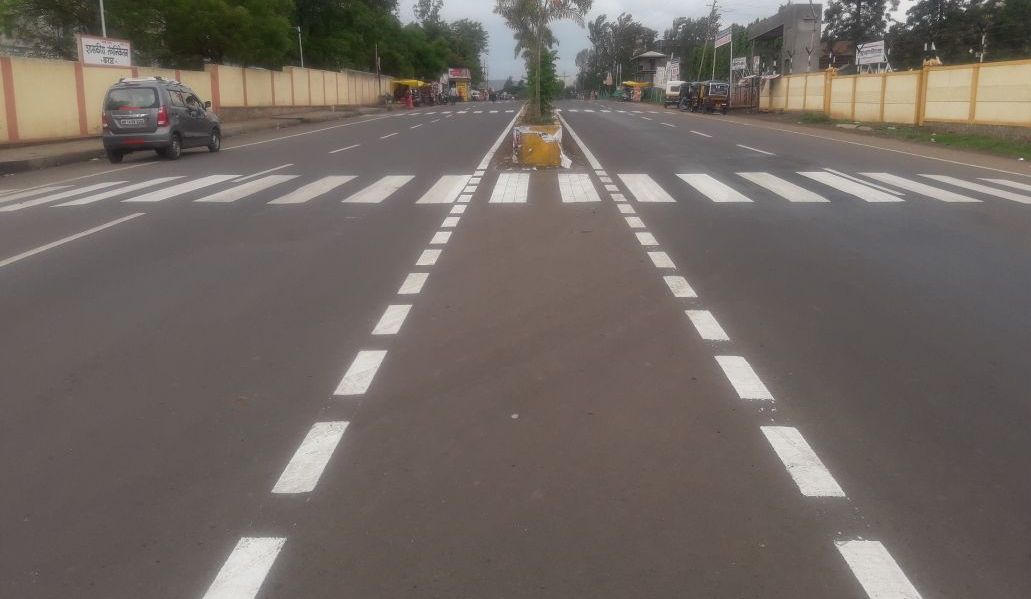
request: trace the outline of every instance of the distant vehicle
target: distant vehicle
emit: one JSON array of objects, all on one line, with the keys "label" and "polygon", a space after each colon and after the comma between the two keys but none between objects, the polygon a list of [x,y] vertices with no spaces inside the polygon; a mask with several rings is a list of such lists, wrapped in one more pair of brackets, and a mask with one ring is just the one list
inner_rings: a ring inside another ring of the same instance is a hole
[{"label": "distant vehicle", "polygon": [[179,159],[184,148],[206,147],[212,152],[220,151],[222,135],[220,119],[210,110],[211,102],[202,102],[190,88],[177,81],[158,77],[123,79],[109,88],[104,101],[102,115],[103,143],[108,159],[113,163],[120,163],[126,153],[143,150],[155,150],[158,155],[173,160]]},{"label": "distant vehicle", "polygon": [[695,82],[681,86],[681,94],[685,93],[686,88],[686,96],[681,104],[681,109],[696,112],[703,111],[707,113],[719,111],[725,114],[729,106],[730,85],[726,82],[711,80],[709,81]]},{"label": "distant vehicle", "polygon": [[672,105],[679,105],[681,98],[681,90],[683,85],[688,82],[676,80],[667,82],[665,89],[664,107],[668,107]]},{"label": "distant vehicle", "polygon": [[481,92],[478,90],[474,89],[470,91],[470,100],[473,101],[480,101],[482,98]]}]

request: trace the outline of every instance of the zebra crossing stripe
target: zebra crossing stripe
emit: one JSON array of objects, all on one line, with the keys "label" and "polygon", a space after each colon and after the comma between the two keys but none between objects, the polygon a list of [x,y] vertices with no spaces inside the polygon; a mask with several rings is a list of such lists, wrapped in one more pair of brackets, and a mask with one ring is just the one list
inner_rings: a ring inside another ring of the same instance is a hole
[{"label": "zebra crossing stripe", "polygon": [[825,203],[830,202],[825,197],[801,187],[795,184],[765,172],[739,172],[737,175],[762,187],[791,202],[804,203]]},{"label": "zebra crossing stripe", "polygon": [[800,172],[798,174],[819,182],[870,203],[886,202],[904,202],[904,200],[895,196],[831,173],[822,171]]},{"label": "zebra crossing stripe", "polygon": [[1019,194],[1005,190],[1001,190],[977,183],[969,182],[949,176],[941,175],[934,175],[922,174],[920,176],[932,179],[937,181],[951,184],[955,186],[1000,198],[1026,204],[1031,203],[1031,196]]},{"label": "zebra crossing stripe", "polygon": [[1020,190],[1031,192],[1031,185],[1027,184],[1003,179],[985,178],[981,178],[981,180],[996,184],[1005,186]]},{"label": "zebra crossing stripe", "polygon": [[601,200],[588,174],[558,174],[558,182],[562,203],[600,202]]},{"label": "zebra crossing stripe", "polygon": [[9,194],[0,198],[0,203],[6,203],[42,194],[56,191],[70,187],[67,185],[60,185],[58,186],[51,186],[43,187],[16,192],[12,190]]},{"label": "zebra crossing stripe", "polygon": [[287,194],[269,202],[269,204],[294,204],[305,203],[316,197],[320,196],[354,179],[356,176],[346,175],[338,175],[324,177],[301,187]]},{"label": "zebra crossing stripe", "polygon": [[753,201],[725,184],[706,174],[678,174],[677,176],[715,203],[750,203]]},{"label": "zebra crossing stripe", "polygon": [[123,200],[123,202],[156,202],[230,180],[241,176],[237,174],[231,175],[211,175],[148,193]]},{"label": "zebra crossing stripe", "polygon": [[226,190],[195,200],[195,202],[210,203],[230,203],[269,188],[276,185],[296,178],[298,176],[292,175],[271,175],[246,182]]},{"label": "zebra crossing stripe", "polygon": [[444,175],[415,203],[422,204],[453,203],[457,197],[466,186],[471,177],[468,175]]},{"label": "zebra crossing stripe", "polygon": [[112,182],[104,182],[80,188],[63,191],[57,193],[12,204],[10,204],[0,207],[0,212],[7,212],[19,210],[34,206],[58,201],[62,199],[85,193],[99,190],[126,183],[126,181],[116,181]]},{"label": "zebra crossing stripe", "polygon": [[502,173],[498,177],[488,203],[526,203],[528,195],[528,187],[530,178],[528,173]]},{"label": "zebra crossing stripe", "polygon": [[390,196],[403,186],[412,180],[415,176],[405,175],[390,175],[384,177],[372,184],[343,200],[343,203],[367,203],[378,204]]},{"label": "zebra crossing stripe", "polygon": [[910,191],[945,202],[980,203],[980,200],[950,191],[887,173],[859,173],[864,176],[905,190]]},{"label": "zebra crossing stripe", "polygon": [[63,207],[84,205],[94,203],[108,198],[133,192],[183,178],[182,176],[172,176],[153,179],[135,184],[76,199],[71,201],[58,204],[57,207]]},{"label": "zebra crossing stripe", "polygon": [[618,176],[638,202],[653,202],[670,203],[675,202],[674,198],[655,182],[649,175],[641,174],[618,174]]}]

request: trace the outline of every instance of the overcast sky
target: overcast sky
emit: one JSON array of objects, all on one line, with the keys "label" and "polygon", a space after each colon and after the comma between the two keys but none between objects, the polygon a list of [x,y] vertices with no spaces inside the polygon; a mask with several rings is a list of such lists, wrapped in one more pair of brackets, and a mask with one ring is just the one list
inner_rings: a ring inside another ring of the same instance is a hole
[{"label": "overcast sky", "polygon": [[[442,15],[447,21],[468,18],[482,22],[489,35],[489,52],[486,62],[489,80],[503,80],[509,76],[519,79],[525,73],[522,61],[513,56],[514,44],[511,33],[502,20],[493,13],[494,0],[444,0]],[[698,18],[708,15],[708,0],[595,0],[588,21],[604,13],[611,21],[622,12],[631,13],[635,19],[662,34],[677,16]],[[559,53],[558,74],[576,77],[575,54],[589,45],[585,30],[570,22],[562,22],[553,28],[559,43],[557,49]],[[746,24],[757,18],[773,15],[781,4],[786,4],[788,0],[727,0],[721,3],[725,10],[724,23]],[[405,23],[414,20],[413,10],[414,0],[400,0],[400,16]],[[903,0],[902,5],[908,5],[913,0]]]}]

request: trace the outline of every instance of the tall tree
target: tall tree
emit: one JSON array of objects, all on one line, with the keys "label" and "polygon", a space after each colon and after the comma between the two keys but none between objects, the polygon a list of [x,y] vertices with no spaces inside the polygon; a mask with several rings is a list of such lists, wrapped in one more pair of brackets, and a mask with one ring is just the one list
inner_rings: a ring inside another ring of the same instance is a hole
[{"label": "tall tree", "polygon": [[516,41],[516,56],[522,51],[527,60],[528,71],[534,82],[534,98],[529,107],[529,118],[536,120],[549,116],[546,111],[545,83],[542,76],[543,56],[546,50],[550,53],[550,49],[556,41],[549,26],[556,21],[566,19],[574,21],[582,27],[584,23],[584,17],[592,5],[592,0],[496,0],[495,13],[499,14],[513,30]]},{"label": "tall tree", "polygon": [[824,40],[829,42],[840,41],[849,41],[857,43],[863,43],[882,39],[887,31],[889,9],[893,11],[898,8],[899,0],[832,0],[824,13]]}]

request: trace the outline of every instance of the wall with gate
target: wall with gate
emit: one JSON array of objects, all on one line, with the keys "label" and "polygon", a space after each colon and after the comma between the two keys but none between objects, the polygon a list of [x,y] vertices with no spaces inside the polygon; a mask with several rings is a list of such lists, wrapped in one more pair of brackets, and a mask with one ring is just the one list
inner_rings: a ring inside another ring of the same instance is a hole
[{"label": "wall with gate", "polygon": [[1031,126],[1031,59],[1005,62],[950,66],[927,67],[918,71],[842,76],[827,72],[792,75],[773,79],[762,89],[759,104],[761,110],[793,110],[822,112],[835,119],[910,124],[922,124],[926,122],[946,122],[993,125]]},{"label": "wall with gate", "polygon": [[125,68],[86,66],[78,62],[0,56],[0,144],[23,141],[66,139],[100,134],[101,103],[108,87],[123,77],[160,76],[181,81],[195,91],[202,100],[210,100],[216,110],[223,107],[299,107],[373,105],[377,103],[381,94],[390,93],[392,78],[359,71],[338,72],[286,67],[281,71],[210,64],[202,71],[139,67]]}]

